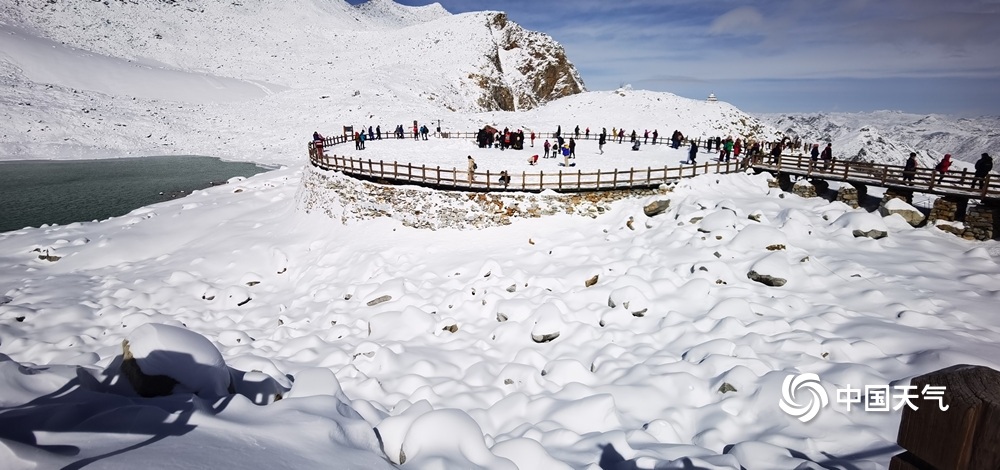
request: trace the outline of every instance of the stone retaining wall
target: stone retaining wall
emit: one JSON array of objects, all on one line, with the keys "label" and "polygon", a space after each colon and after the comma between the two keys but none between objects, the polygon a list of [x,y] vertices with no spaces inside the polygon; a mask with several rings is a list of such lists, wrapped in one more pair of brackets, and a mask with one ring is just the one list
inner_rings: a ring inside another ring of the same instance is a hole
[{"label": "stone retaining wall", "polygon": [[352,178],[335,171],[326,171],[310,166],[305,171],[297,198],[299,207],[309,212],[320,211],[341,222],[389,217],[400,221],[406,226],[435,230],[441,228],[469,229],[506,225],[519,218],[535,218],[559,214],[570,214],[595,217],[609,210],[612,202],[629,197],[642,197],[670,192],[669,186],[654,190],[621,190],[565,194],[548,191],[540,193],[523,193],[511,192],[493,193],[450,191],[441,191],[415,186],[377,184]]}]

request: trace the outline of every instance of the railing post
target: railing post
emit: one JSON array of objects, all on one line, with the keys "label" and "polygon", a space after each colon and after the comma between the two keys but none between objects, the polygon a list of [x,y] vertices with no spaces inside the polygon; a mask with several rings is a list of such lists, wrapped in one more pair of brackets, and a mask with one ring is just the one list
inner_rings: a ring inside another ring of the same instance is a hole
[{"label": "railing post", "polygon": [[578,169],[577,188],[578,191],[582,190],[582,171]]},{"label": "railing post", "polygon": [[[889,470],[929,469],[934,470],[956,469],[963,470],[1000,468],[1000,386],[1000,372],[983,366],[957,365],[913,378],[910,384],[914,396],[910,401],[914,406],[904,406],[896,442],[907,451],[892,458]],[[939,393],[928,393],[928,389]]]},{"label": "railing post", "polygon": [[599,168],[597,172],[597,178],[596,187],[599,191],[600,187],[600,183],[601,171]]},{"label": "railing post", "polygon": [[486,184],[487,190],[489,190],[491,186],[491,174],[489,169],[487,169],[486,174]]},{"label": "railing post", "polygon": [[437,166],[436,169],[436,183],[439,187],[441,183],[441,173],[440,166]]},{"label": "railing post", "polygon": [[559,170],[558,177],[558,188],[561,192],[562,190],[562,183],[563,171],[561,170]]},{"label": "railing post", "polygon": [[543,186],[544,177],[544,173],[545,172],[541,171],[539,173],[539,190],[542,191],[544,190],[544,184]]},{"label": "railing post", "polygon": [[522,184],[521,189],[523,190],[525,189],[526,181],[526,171],[522,171]]},{"label": "railing post", "polygon": [[645,184],[646,186],[650,186],[651,184],[651,167],[648,166],[647,169],[646,183]]},{"label": "railing post", "polygon": [[634,174],[634,168],[630,168],[629,171],[629,188],[631,189],[633,188]]}]

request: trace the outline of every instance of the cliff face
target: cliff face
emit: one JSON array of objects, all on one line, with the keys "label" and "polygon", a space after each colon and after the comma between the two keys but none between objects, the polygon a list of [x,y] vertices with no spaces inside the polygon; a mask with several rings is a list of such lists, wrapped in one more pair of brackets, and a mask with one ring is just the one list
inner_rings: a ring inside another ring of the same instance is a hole
[{"label": "cliff face", "polygon": [[515,23],[509,21],[505,13],[490,13],[486,18],[487,26],[492,34],[493,46],[487,57],[487,63],[493,67],[477,78],[484,92],[478,103],[487,110],[505,110],[510,111],[531,109],[552,100],[586,91],[584,84],[573,64],[567,59],[564,48],[546,34],[525,30]]}]

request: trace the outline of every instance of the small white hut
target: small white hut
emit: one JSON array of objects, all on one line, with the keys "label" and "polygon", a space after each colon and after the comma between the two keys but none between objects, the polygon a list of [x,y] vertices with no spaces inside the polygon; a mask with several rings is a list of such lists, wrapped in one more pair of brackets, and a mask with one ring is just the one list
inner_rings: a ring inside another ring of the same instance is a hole
[{"label": "small white hut", "polygon": [[707,102],[716,102],[718,101],[714,93],[710,93],[707,99]]}]

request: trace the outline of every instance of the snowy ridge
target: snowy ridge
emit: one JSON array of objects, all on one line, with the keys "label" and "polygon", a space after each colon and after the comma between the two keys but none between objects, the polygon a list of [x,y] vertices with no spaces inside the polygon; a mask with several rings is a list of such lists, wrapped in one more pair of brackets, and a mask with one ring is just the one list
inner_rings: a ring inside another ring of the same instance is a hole
[{"label": "snowy ridge", "polygon": [[451,14],[438,3],[415,7],[401,5],[391,0],[369,0],[354,7],[360,11],[374,23],[381,23],[394,28],[399,28],[431,21]]}]

